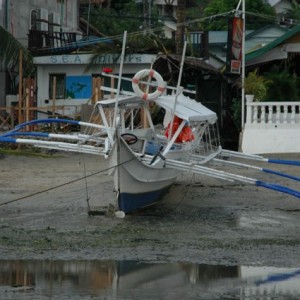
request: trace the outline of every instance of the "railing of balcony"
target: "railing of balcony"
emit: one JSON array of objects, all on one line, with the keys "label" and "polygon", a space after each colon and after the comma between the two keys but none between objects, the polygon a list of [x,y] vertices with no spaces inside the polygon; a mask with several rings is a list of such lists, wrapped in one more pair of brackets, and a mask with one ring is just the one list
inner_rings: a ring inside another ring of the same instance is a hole
[{"label": "railing of balcony", "polygon": [[300,102],[283,102],[279,101],[275,102],[254,102],[250,99],[251,100],[247,99],[246,104],[246,125],[255,124],[270,124],[275,125],[284,124],[288,124],[300,126]]},{"label": "railing of balcony", "polygon": [[52,32],[48,31],[30,30],[28,38],[28,47],[29,51],[35,55],[43,54],[43,55],[48,53],[57,52],[61,49],[62,52],[66,52],[69,48],[70,51],[73,50],[76,45],[76,34],[75,32]]}]

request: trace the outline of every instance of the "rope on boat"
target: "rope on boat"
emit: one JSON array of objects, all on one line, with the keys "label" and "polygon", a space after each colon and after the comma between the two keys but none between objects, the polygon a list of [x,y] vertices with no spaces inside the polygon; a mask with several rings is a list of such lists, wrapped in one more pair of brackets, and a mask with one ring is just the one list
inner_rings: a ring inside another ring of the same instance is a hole
[{"label": "rope on boat", "polygon": [[88,210],[89,213],[91,210],[91,209],[89,201],[89,197],[88,184],[87,179],[86,166],[84,157],[81,155],[83,161],[84,173],[85,177],[84,175],[85,185],[86,199]]},{"label": "rope on boat", "polygon": [[61,187],[86,179],[86,178],[94,176],[107,171],[130,162],[138,158],[135,157],[130,159],[129,160],[124,162],[117,165],[115,165],[99,171],[74,180],[52,187],[49,188],[41,191],[36,192],[32,194],[15,199],[9,201],[3,202],[5,203],[0,203],[0,207],[5,205],[20,201],[25,199],[30,198],[37,195],[42,194]]}]

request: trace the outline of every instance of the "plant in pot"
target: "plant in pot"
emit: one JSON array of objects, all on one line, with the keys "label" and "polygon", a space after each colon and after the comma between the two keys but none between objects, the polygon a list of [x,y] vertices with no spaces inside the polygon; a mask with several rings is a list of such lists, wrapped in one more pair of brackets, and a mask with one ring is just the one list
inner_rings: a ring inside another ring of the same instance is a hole
[{"label": "plant in pot", "polygon": [[258,70],[256,68],[255,70],[251,72],[250,71],[246,78],[245,76],[244,85],[245,95],[253,95],[253,101],[260,101],[264,100],[267,94],[267,91],[268,85],[272,82],[264,77],[258,74]]}]

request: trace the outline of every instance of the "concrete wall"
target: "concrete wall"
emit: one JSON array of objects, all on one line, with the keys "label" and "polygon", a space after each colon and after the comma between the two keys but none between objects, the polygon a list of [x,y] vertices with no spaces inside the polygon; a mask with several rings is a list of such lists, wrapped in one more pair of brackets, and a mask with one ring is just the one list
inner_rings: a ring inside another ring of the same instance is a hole
[{"label": "concrete wall", "polygon": [[30,28],[30,21],[31,11],[36,9],[43,8],[47,10],[49,14],[52,13],[56,13],[60,15],[62,23],[61,22],[62,27],[66,28],[70,31],[78,30],[78,0],[66,0],[62,1],[54,0],[2,0],[0,3],[0,14],[1,18],[0,19],[1,25],[7,29],[11,33],[24,45],[27,46],[27,38],[28,32]]},{"label": "concrete wall", "polygon": [[241,148],[242,152],[252,154],[279,153],[300,153],[300,144],[298,140],[300,135],[300,102],[253,102],[248,99],[246,109],[246,123],[243,131]]},{"label": "concrete wall", "polygon": [[281,153],[300,153],[300,143],[296,140],[300,135],[300,127],[284,126],[277,127],[271,128],[254,128],[246,125],[244,131],[243,135],[242,150],[243,153],[254,154]]}]

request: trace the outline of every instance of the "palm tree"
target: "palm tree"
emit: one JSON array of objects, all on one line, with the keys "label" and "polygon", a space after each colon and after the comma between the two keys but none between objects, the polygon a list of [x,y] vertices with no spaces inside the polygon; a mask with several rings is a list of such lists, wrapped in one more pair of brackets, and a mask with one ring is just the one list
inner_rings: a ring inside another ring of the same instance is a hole
[{"label": "palm tree", "polygon": [[23,45],[14,38],[15,37],[2,27],[0,25],[0,41],[1,39],[0,48],[0,68],[3,70],[7,69],[12,70],[17,69],[19,58],[20,50],[22,50],[23,56],[22,54],[23,60],[22,58],[23,64],[23,69],[24,75],[30,75],[34,68],[31,54],[28,51]]},{"label": "palm tree", "polygon": [[[146,35],[140,32],[136,33],[128,34],[125,57],[127,55],[139,53],[151,53],[155,54],[160,53],[168,54],[169,51],[163,41],[155,34],[150,32]],[[112,62],[111,67],[114,67],[120,57],[122,48],[122,42],[120,36],[118,39],[114,39],[112,44],[100,43],[92,47],[91,52],[92,56],[90,61],[85,71],[89,71],[95,68],[99,68],[99,66],[103,65],[102,60],[104,54],[112,54],[114,58],[114,62]],[[104,64],[107,66],[107,63]]]}]

